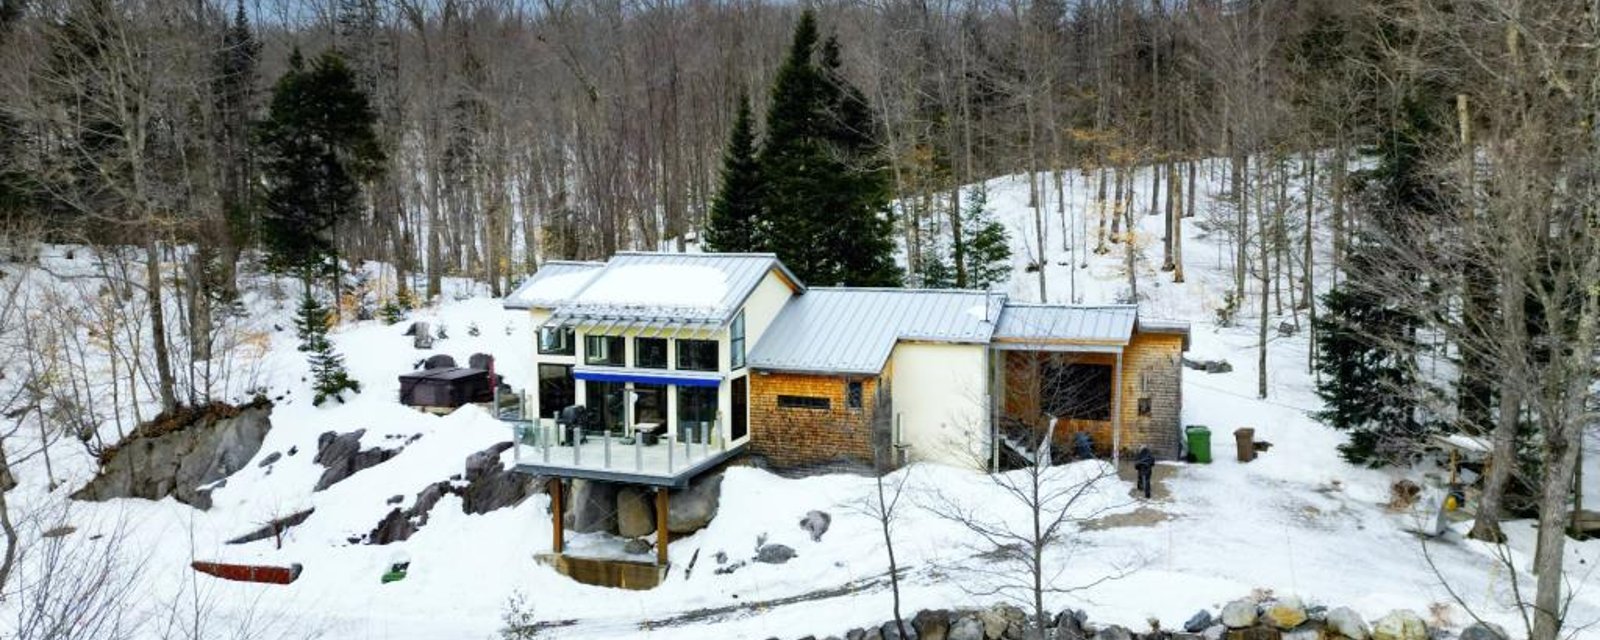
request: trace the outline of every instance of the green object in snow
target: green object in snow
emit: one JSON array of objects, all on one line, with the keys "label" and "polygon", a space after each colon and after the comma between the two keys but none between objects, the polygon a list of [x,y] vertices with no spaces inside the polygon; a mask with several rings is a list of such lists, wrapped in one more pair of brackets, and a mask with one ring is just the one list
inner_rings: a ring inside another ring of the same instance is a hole
[{"label": "green object in snow", "polygon": [[1212,460],[1210,444],[1210,431],[1208,427],[1197,425],[1191,425],[1186,427],[1185,431],[1190,458],[1197,463],[1210,463]]},{"label": "green object in snow", "polygon": [[385,584],[402,580],[407,576],[407,572],[406,568],[400,567],[396,567],[385,573],[381,579],[381,583]]}]

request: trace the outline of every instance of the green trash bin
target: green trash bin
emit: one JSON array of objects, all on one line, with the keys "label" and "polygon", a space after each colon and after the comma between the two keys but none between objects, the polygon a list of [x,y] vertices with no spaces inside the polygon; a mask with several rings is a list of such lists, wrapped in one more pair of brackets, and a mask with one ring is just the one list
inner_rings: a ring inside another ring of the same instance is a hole
[{"label": "green trash bin", "polygon": [[1211,433],[1208,427],[1197,425],[1189,425],[1185,430],[1189,455],[1191,460],[1198,463],[1208,463],[1212,461],[1210,442]]}]

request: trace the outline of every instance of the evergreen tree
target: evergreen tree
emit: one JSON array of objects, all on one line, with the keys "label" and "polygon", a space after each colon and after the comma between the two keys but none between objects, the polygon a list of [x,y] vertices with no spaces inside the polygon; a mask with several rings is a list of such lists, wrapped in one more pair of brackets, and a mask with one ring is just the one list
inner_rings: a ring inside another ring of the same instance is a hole
[{"label": "evergreen tree", "polygon": [[971,288],[984,289],[1007,282],[1012,274],[1009,235],[1004,225],[997,221],[987,206],[987,188],[981,184],[968,191],[966,207],[962,214],[963,220],[961,236],[962,249],[959,253],[966,262],[967,286]]},{"label": "evergreen tree", "polygon": [[345,369],[342,358],[335,350],[327,335],[329,312],[308,287],[304,293],[295,322],[300,343],[298,349],[307,353],[313,379],[314,405],[319,406],[330,398],[342,403],[344,392],[359,393],[361,387],[358,381],[351,378]]},{"label": "evergreen tree", "polygon": [[760,197],[761,179],[756,157],[757,153],[753,119],[747,96],[741,95],[733,129],[724,158],[719,190],[712,202],[705,242],[707,249],[718,252],[745,252],[756,251],[760,245],[757,227],[760,217]]},{"label": "evergreen tree", "polygon": [[1409,355],[1395,349],[1392,339],[1408,336],[1415,328],[1415,319],[1404,311],[1384,304],[1382,297],[1347,282],[1320,297],[1327,313],[1317,318],[1318,373],[1317,393],[1327,407],[1314,416],[1331,427],[1350,432],[1350,442],[1340,446],[1341,453],[1352,463],[1377,465],[1387,461],[1386,453],[1407,448],[1425,433],[1416,416],[1416,402],[1410,391],[1416,386],[1414,367]]},{"label": "evergreen tree", "polygon": [[221,49],[217,52],[213,63],[216,69],[213,91],[216,105],[220,170],[222,178],[221,196],[223,208],[236,241],[243,240],[251,229],[250,202],[252,175],[249,129],[255,102],[255,90],[261,44],[254,38],[243,3],[239,0],[233,21],[225,31]]},{"label": "evergreen tree", "polygon": [[901,275],[893,260],[892,222],[886,214],[892,193],[887,167],[864,96],[840,74],[837,44],[830,39],[819,53],[815,15],[806,10],[796,28],[791,48],[775,79],[767,119],[767,136],[757,160],[761,177],[762,246],[778,254],[803,280],[819,284],[898,285]]},{"label": "evergreen tree", "polygon": [[297,49],[292,55],[289,69],[275,86],[267,120],[259,125],[258,138],[263,159],[262,172],[268,189],[261,229],[273,268],[299,273],[308,284],[316,275],[337,273],[337,246],[333,235],[338,222],[357,216],[361,210],[361,183],[379,172],[383,156],[373,129],[375,117],[351,72],[338,55],[326,52],[308,67]]}]

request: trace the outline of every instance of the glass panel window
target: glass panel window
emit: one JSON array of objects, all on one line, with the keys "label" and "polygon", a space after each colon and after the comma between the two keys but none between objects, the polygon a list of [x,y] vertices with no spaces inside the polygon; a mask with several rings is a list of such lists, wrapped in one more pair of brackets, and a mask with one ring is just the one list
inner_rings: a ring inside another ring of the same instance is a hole
[{"label": "glass panel window", "polygon": [[707,371],[716,371],[718,366],[718,343],[713,340],[677,340],[677,369],[684,370]]},{"label": "glass panel window", "polygon": [[1103,421],[1112,419],[1113,371],[1110,365],[1070,363],[1066,364],[1050,361],[1041,365],[1042,403],[1046,413],[1060,418]]},{"label": "glass panel window", "polygon": [[634,340],[635,359],[634,366],[640,368],[667,369],[668,351],[668,343],[666,338],[641,338]]},{"label": "glass panel window", "polygon": [[559,411],[575,403],[575,385],[571,365],[539,364],[538,369],[538,396],[539,418],[555,418]]},{"label": "glass panel window", "polygon": [[698,443],[704,442],[715,427],[715,421],[718,408],[718,387],[678,386],[678,436],[680,440]]},{"label": "glass panel window", "polygon": [[626,339],[620,336],[585,335],[585,363],[590,365],[623,366],[625,362],[625,347]]},{"label": "glass panel window", "polygon": [[846,387],[846,406],[850,409],[861,409],[863,405],[863,383],[860,381],[848,381]]},{"label": "glass panel window", "polygon": [[622,430],[625,417],[624,412],[624,400],[625,387],[624,383],[586,381],[586,407],[599,413],[601,423],[606,431],[618,432]]},{"label": "glass panel window", "polygon": [[569,327],[540,327],[538,334],[538,353],[546,355],[574,355],[574,348],[573,329]]},{"label": "glass panel window", "polygon": [[662,425],[666,420],[666,402],[667,385],[634,383],[634,425],[653,424]]},{"label": "glass panel window", "polygon": [[738,370],[746,365],[745,319],[744,312],[740,311],[733,320],[730,331],[730,370]]}]

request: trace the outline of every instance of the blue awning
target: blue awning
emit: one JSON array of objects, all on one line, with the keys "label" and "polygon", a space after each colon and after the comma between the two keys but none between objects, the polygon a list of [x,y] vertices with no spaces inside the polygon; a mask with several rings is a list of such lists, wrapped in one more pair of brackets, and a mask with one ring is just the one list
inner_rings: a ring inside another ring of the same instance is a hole
[{"label": "blue awning", "polygon": [[574,378],[587,381],[629,383],[658,384],[704,387],[719,387],[722,381],[720,376],[713,375],[698,376],[669,372],[645,372],[634,369],[600,371],[592,369],[576,369],[573,374]]}]

